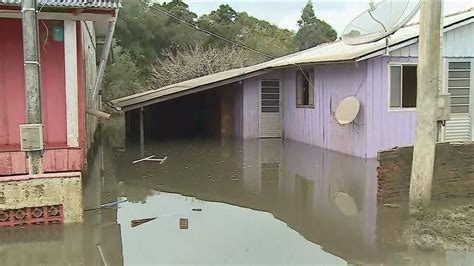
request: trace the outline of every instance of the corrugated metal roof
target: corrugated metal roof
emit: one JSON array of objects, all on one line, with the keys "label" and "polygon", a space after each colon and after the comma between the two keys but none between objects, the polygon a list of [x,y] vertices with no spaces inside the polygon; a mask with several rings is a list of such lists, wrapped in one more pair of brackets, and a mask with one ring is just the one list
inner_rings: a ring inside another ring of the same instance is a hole
[{"label": "corrugated metal roof", "polygon": [[[375,53],[386,48],[386,41],[385,39],[372,43],[353,46],[347,45],[340,40],[335,42],[323,44],[309,49],[278,58],[259,64],[253,66],[225,71],[181,82],[153,90],[135,94],[112,101],[112,104],[125,110],[133,109],[187,94],[191,91],[207,89],[219,86],[247,78],[254,73],[277,68],[306,64],[313,64],[348,61],[353,61],[364,57],[366,60],[368,55]],[[418,37],[419,31],[419,24],[411,24],[402,28],[389,38],[389,47],[398,46],[403,43]],[[474,18],[474,9],[445,17],[443,22],[445,28],[473,18]]]},{"label": "corrugated metal roof", "polygon": [[[38,5],[41,6],[47,7],[70,8],[90,8],[111,9],[115,9],[120,7],[119,0],[38,0]],[[22,1],[20,0],[0,0],[0,5],[20,6]]]}]

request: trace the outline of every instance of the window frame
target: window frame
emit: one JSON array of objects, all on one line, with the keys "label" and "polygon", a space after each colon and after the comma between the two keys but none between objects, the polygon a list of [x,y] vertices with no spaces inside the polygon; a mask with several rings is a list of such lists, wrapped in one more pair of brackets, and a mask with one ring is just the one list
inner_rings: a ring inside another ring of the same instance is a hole
[{"label": "window frame", "polygon": [[[388,77],[387,83],[388,83],[387,99],[388,111],[391,112],[411,112],[416,111],[416,107],[391,107],[391,92],[392,90],[391,85],[392,87],[391,80],[391,67],[394,66],[400,66],[401,68],[401,83],[400,81],[401,89],[400,95],[401,99],[401,102],[403,99],[403,67],[406,66],[418,66],[418,62],[389,62],[387,67]],[[400,104],[403,105],[403,102]]]},{"label": "window frame", "polygon": [[[295,98],[296,108],[300,108],[313,109],[315,108],[314,100],[315,94],[315,90],[314,67],[308,67],[304,68],[300,68],[295,71]],[[299,92],[298,85],[298,73],[301,71],[305,71],[309,72],[310,80],[309,85],[312,90],[312,94],[310,89],[309,96],[309,104],[299,104],[298,101]]]}]

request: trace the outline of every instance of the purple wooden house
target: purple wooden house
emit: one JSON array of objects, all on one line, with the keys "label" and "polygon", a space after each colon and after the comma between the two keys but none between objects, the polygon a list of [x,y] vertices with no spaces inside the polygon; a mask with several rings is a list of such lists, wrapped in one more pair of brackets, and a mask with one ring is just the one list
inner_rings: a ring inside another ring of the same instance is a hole
[{"label": "purple wooden house", "polygon": [[[375,158],[378,151],[398,146],[410,145],[414,143],[416,99],[416,68],[418,56],[418,23],[406,26],[390,37],[388,47],[384,40],[364,45],[348,46],[341,41],[325,44],[250,67],[225,71],[115,100],[111,103],[127,112],[127,135],[136,128],[144,129],[148,136],[163,135],[165,131],[173,135],[183,132],[189,132],[198,127],[213,135],[246,139],[282,137],[365,158]],[[444,82],[443,91],[451,94],[451,118],[442,129],[441,141],[473,141],[474,111],[474,9],[444,17]],[[360,110],[355,120],[347,125],[341,125],[334,119],[334,112],[339,102],[349,96],[355,96],[360,102]],[[195,113],[203,113],[204,120],[194,118]],[[133,126],[136,121],[146,121],[140,126]]]}]

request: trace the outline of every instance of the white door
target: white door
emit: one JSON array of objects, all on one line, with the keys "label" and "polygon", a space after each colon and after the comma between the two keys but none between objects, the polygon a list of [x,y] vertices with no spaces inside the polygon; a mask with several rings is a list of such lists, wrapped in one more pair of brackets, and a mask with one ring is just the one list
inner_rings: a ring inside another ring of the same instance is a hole
[{"label": "white door", "polygon": [[260,108],[259,133],[260,138],[278,138],[282,136],[281,131],[281,97],[280,80],[262,80],[261,83]]},{"label": "white door", "polygon": [[469,60],[464,61],[451,61],[447,63],[447,89],[451,96],[451,119],[446,122],[444,137],[444,141],[468,141],[472,140],[472,125],[473,127],[472,118],[473,118],[471,110],[473,105],[473,99],[472,95],[474,91],[472,82],[473,76],[473,63]]}]

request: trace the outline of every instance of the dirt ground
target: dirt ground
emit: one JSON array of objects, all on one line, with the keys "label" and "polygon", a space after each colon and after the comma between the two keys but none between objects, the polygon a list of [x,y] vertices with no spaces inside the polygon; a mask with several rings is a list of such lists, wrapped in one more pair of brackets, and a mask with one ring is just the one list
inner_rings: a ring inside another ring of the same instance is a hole
[{"label": "dirt ground", "polygon": [[474,206],[471,204],[461,206],[448,208],[444,208],[417,213],[410,218],[405,232],[405,236],[409,245],[416,246],[421,249],[429,251],[432,250],[474,250]]}]

